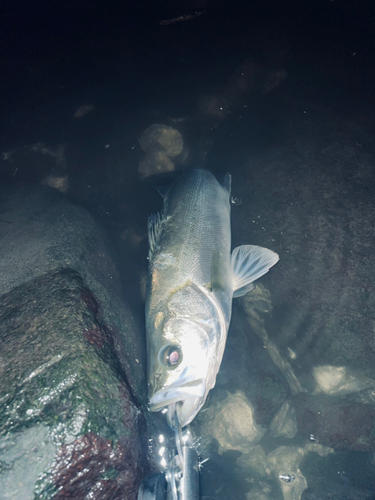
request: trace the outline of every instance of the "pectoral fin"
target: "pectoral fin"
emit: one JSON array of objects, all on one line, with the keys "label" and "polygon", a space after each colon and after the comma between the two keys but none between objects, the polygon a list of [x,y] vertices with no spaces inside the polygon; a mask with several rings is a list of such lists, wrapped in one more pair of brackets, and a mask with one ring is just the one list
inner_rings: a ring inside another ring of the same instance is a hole
[{"label": "pectoral fin", "polygon": [[279,260],[278,254],[268,249],[262,247],[250,245],[242,245],[233,250],[231,258],[231,264],[233,276],[234,297],[239,297],[244,295],[253,288],[252,282],[259,278],[263,275],[267,273],[270,268]]}]

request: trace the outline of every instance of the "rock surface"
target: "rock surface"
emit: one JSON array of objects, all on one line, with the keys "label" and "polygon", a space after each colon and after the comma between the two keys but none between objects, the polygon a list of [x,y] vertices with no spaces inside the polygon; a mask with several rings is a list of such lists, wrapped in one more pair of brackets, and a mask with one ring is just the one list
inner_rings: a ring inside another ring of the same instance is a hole
[{"label": "rock surface", "polygon": [[144,453],[145,419],[144,414],[145,388],[142,338],[128,309],[121,299],[121,289],[115,265],[102,231],[86,210],[72,205],[56,191],[46,187],[26,187],[2,194],[0,209],[1,258],[0,264],[0,487],[2,498],[29,499],[135,499],[141,478],[147,472]]},{"label": "rock surface", "polygon": [[297,425],[295,411],[292,405],[286,400],[282,405],[279,410],[275,415],[270,425],[270,429],[272,437],[279,437],[294,438],[297,433]]},{"label": "rock surface", "polygon": [[150,151],[146,156],[144,160],[139,163],[138,172],[144,177],[148,177],[154,175],[174,171],[175,167],[173,163],[168,156],[164,151]]},{"label": "rock surface", "polygon": [[183,160],[182,155],[184,144],[182,137],[179,131],[172,127],[160,124],[153,124],[144,131],[139,140],[139,143],[142,149],[146,154],[145,158],[139,163],[138,171],[143,177],[147,177],[173,171],[175,168],[175,163],[178,163],[178,159]]},{"label": "rock surface", "polygon": [[[284,146],[271,148],[264,155],[250,158],[237,177],[233,175],[233,192],[243,200],[241,205],[233,209],[232,230],[234,246],[248,242],[271,248],[280,255],[280,262],[262,279],[262,283],[272,293],[273,318],[266,325],[267,334],[283,355],[289,355],[289,362],[297,377],[300,372],[309,372],[306,389],[315,383],[312,372],[314,366],[325,365],[342,366],[350,370],[360,370],[364,376],[375,379],[375,346],[372,321],[375,311],[375,266],[371,251],[374,245],[374,233],[370,230],[375,214],[375,206],[372,188],[375,178],[373,164],[372,145],[361,130],[349,122],[342,124],[337,117],[325,116],[330,122],[329,130],[319,126],[312,115],[323,112],[306,103],[303,109],[306,118],[302,121],[291,113],[283,142]],[[293,126],[299,126],[297,136]]]},{"label": "rock surface", "polygon": [[342,451],[375,452],[374,422],[375,416],[375,410],[374,403],[370,404],[364,404],[359,399],[341,398],[336,398],[325,396],[313,396],[301,395],[295,402],[298,430],[298,435],[303,438],[307,439],[309,435],[312,435],[316,441],[324,446],[328,446],[336,451]]},{"label": "rock surface", "polygon": [[148,152],[162,150],[171,158],[178,156],[182,152],[183,146],[183,141],[180,133],[172,127],[160,124],[153,124],[145,130],[139,140],[140,145],[144,152]]},{"label": "rock surface", "polygon": [[217,401],[217,405],[213,405],[208,407],[202,418],[205,428],[205,433],[218,441],[222,451],[229,450],[234,450],[246,452],[250,449],[252,444],[258,441],[263,437],[265,430],[256,423],[254,416],[254,409],[250,402],[246,397],[243,392],[238,391],[234,394],[228,394],[224,401]]}]

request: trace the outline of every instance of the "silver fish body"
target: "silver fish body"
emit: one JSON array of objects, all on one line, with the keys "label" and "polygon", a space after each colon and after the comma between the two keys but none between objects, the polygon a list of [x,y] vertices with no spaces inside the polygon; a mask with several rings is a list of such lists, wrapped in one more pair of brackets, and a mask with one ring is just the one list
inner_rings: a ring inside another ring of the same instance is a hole
[{"label": "silver fish body", "polygon": [[252,287],[250,283],[263,274],[278,260],[278,255],[269,250],[251,246],[237,247],[231,256],[230,204],[230,190],[231,178],[228,173],[222,186],[207,170],[191,170],[176,180],[163,195],[164,201],[163,211],[149,219],[149,270],[146,297],[146,321],[150,410],[156,411],[173,406],[176,410],[179,422],[183,426],[191,422],[205,402],[208,392],[213,388],[223,355],[231,314],[233,295],[241,296]]}]

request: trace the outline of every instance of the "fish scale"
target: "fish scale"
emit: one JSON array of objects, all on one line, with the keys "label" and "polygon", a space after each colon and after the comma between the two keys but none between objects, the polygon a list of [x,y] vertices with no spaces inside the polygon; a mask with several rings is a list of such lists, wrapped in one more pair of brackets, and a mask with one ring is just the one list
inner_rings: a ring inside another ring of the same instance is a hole
[{"label": "fish scale", "polygon": [[[230,233],[225,235],[222,229],[223,223],[222,219],[227,216],[229,222],[230,207],[228,194],[223,192],[222,197],[227,196],[226,215],[224,210],[219,211],[212,200],[217,187],[224,191],[211,173],[203,170],[197,170],[187,180],[184,186],[177,180],[173,190],[168,191],[165,206],[166,217],[161,223],[161,232],[158,247],[150,262],[151,275],[154,267],[158,268],[161,262],[170,266],[170,275],[163,265],[163,282],[158,281],[157,287],[152,288],[150,310],[160,309],[160,305],[172,291],[191,280],[198,284],[207,285],[211,279],[211,263],[213,250],[220,241],[228,250],[228,260],[230,249]],[[207,184],[207,179],[212,188],[203,190],[202,185]]]}]

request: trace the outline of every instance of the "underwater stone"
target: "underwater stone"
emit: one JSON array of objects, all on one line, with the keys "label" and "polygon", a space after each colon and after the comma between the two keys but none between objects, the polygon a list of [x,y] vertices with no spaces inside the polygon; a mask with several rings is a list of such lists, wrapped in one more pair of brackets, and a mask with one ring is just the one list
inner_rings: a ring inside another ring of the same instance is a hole
[{"label": "underwater stone", "polygon": [[307,487],[307,483],[305,478],[300,471],[299,466],[306,453],[302,448],[281,446],[267,456],[267,461],[275,477],[279,480],[284,499],[285,500],[300,500],[303,492]]},{"label": "underwater stone", "polygon": [[282,405],[279,410],[275,415],[270,425],[270,429],[272,437],[281,437],[292,438],[296,435],[298,430],[296,418],[295,410],[287,400]]},{"label": "underwater stone", "polygon": [[183,140],[178,130],[168,126],[160,124],[153,124],[145,130],[139,140],[139,143],[143,151],[147,152],[158,151],[164,151],[168,157],[172,158],[177,156],[183,151]]},{"label": "underwater stone", "polygon": [[[364,148],[354,132],[356,126],[353,121],[341,122],[331,114],[329,132],[318,127],[320,118],[313,118],[316,134],[307,134],[306,130],[290,127],[289,140],[295,141],[293,153],[277,146],[271,147],[263,154],[249,155],[247,165],[240,169],[244,179],[239,192],[242,196],[241,217],[233,218],[232,227],[238,241],[256,241],[261,246],[270,246],[281,255],[280,264],[261,282],[272,291],[273,317],[268,321],[266,331],[282,355],[288,351],[293,353],[288,362],[307,387],[316,382],[308,377],[316,365],[342,366],[360,376],[375,380],[375,337],[373,332],[375,311],[375,260],[373,256],[375,233],[364,229],[371,227],[375,212],[375,200],[370,187],[375,183],[374,150]],[[257,206],[255,212],[253,200],[244,193],[256,193]],[[340,136],[337,135],[337,125],[340,129]]]},{"label": "underwater stone", "polygon": [[174,164],[168,156],[165,151],[150,151],[146,156],[144,160],[139,163],[138,171],[143,177],[147,177],[160,174],[170,172],[175,170]]},{"label": "underwater stone", "polygon": [[362,375],[357,376],[352,373],[345,366],[334,366],[326,365],[324,366],[317,366],[313,368],[313,373],[316,383],[315,393],[324,393],[328,395],[337,395],[335,394],[343,395],[363,391],[368,389],[375,390],[375,380],[372,380]]},{"label": "underwater stone", "polygon": [[375,452],[375,440],[373,423],[375,419],[375,410],[374,403],[366,404],[359,402],[357,395],[353,394],[334,398],[324,395],[309,396],[305,395],[294,399],[294,405],[296,410],[298,429],[298,434],[308,440],[312,432],[318,443],[338,451],[346,451]]},{"label": "underwater stone", "polygon": [[263,437],[265,430],[255,422],[253,406],[242,391],[238,391],[234,394],[229,394],[225,400],[217,406],[213,419],[209,424],[210,431],[212,435],[219,443],[223,450],[236,450],[244,452],[248,451],[252,444],[258,441]]},{"label": "underwater stone", "polygon": [[247,453],[243,453],[237,460],[237,465],[242,468],[246,470],[254,471],[261,476],[267,477],[270,473],[267,463],[266,456],[264,449],[259,444],[250,448]]},{"label": "underwater stone", "polygon": [[333,448],[330,448],[322,445],[318,443],[312,443],[310,442],[305,445],[305,450],[309,452],[313,452],[318,454],[319,456],[323,457],[329,454],[334,452]]}]

